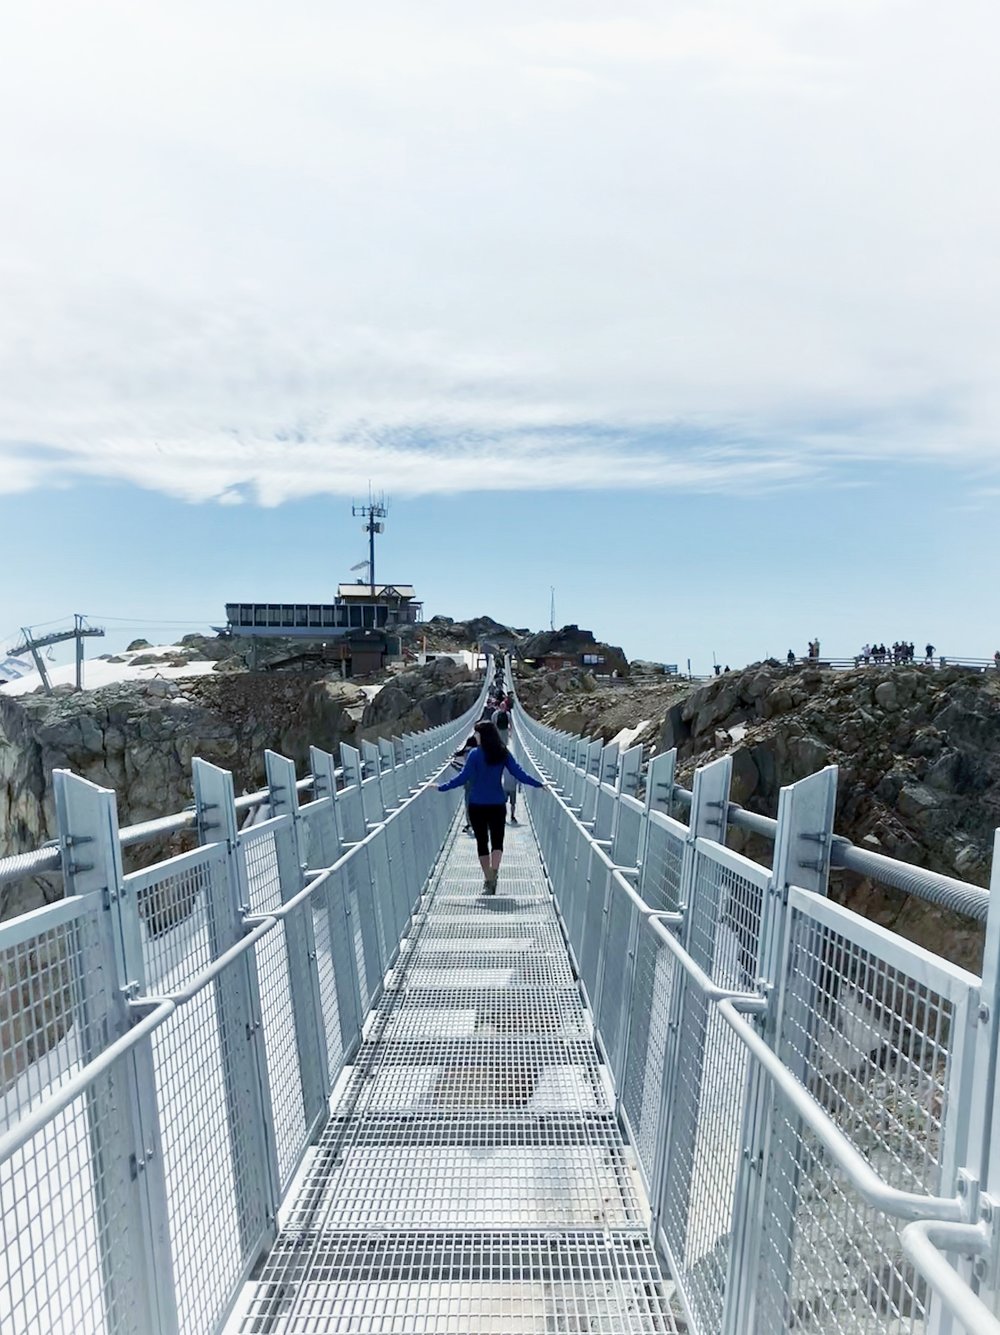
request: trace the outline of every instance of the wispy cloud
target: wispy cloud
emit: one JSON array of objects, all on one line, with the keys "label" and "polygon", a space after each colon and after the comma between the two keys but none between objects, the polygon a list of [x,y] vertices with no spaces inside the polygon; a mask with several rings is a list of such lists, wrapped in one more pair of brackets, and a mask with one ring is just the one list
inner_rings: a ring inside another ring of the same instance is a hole
[{"label": "wispy cloud", "polygon": [[12,18],[0,115],[24,128],[5,152],[6,209],[0,230],[0,492],[15,493],[92,478],[123,480],[193,501],[274,503],[319,492],[355,493],[371,477],[402,494],[555,487],[729,491],[856,482],[867,463],[933,462],[980,477],[999,468],[1000,275],[993,261],[1000,187],[986,169],[999,102],[991,55],[1000,27],[996,6],[973,0],[958,13],[929,2],[764,0],[750,11],[736,0],[671,7],[637,1],[613,19],[602,6],[512,3],[499,17],[457,2],[420,13],[394,2],[346,17],[317,2],[202,6],[183,0],[163,12],[64,2]]}]

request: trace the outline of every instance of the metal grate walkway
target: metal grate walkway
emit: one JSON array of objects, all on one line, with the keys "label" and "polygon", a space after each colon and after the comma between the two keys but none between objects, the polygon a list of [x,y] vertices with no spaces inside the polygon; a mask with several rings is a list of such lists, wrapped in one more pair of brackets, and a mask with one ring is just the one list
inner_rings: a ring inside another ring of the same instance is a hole
[{"label": "metal grate walkway", "polygon": [[253,1292],[240,1328],[247,1335],[585,1335],[675,1332],[668,1292],[648,1236],[648,1216],[639,1176],[616,1123],[609,1085],[578,990],[530,827],[509,828],[498,895],[485,898],[473,840],[454,832],[362,1047]]}]

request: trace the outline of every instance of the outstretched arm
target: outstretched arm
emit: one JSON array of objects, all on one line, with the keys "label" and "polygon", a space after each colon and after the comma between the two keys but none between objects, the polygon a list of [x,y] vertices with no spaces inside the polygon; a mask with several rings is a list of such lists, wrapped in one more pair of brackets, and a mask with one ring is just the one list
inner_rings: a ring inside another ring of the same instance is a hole
[{"label": "outstretched arm", "polygon": [[507,767],[520,782],[536,788],[543,788],[545,784],[530,775],[521,767],[513,756],[508,754],[507,762]]},{"label": "outstretched arm", "polygon": [[465,764],[460,773],[446,783],[438,785],[438,792],[444,792],[456,788],[468,781],[472,776],[471,772],[474,752],[470,752],[469,756],[466,760]]}]

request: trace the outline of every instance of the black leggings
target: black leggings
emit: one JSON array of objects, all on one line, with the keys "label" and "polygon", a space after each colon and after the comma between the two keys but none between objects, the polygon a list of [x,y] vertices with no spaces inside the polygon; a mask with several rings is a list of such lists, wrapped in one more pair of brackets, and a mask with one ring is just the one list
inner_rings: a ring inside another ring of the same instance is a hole
[{"label": "black leggings", "polygon": [[503,850],[506,819],[506,804],[500,805],[471,803],[469,807],[469,819],[476,837],[478,856],[489,855],[491,843],[494,851]]}]

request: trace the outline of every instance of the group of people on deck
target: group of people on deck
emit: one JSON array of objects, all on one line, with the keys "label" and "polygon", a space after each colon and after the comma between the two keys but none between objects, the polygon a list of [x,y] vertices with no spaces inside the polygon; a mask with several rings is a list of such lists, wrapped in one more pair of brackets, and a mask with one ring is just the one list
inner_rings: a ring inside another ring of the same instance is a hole
[{"label": "group of people on deck", "polygon": [[483,890],[488,895],[495,895],[503,853],[508,801],[511,825],[517,825],[516,808],[518,782],[539,788],[546,786],[527,773],[518,763],[509,750],[511,696],[495,689],[479,722],[452,762],[461,771],[446,783],[438,785],[438,791],[444,792],[465,786],[466,818],[465,831],[475,834],[478,854],[484,877]]}]

